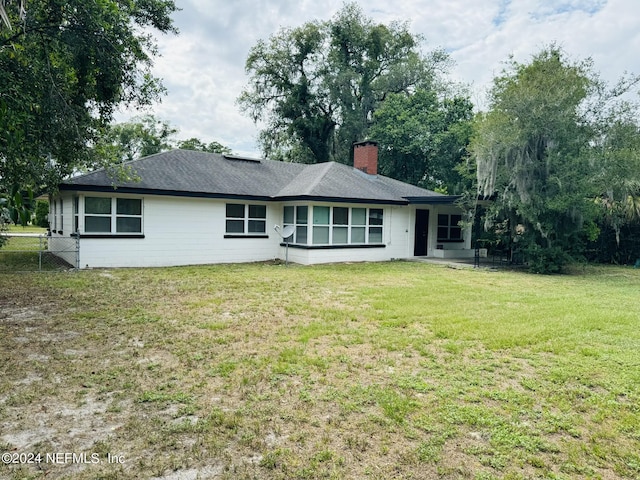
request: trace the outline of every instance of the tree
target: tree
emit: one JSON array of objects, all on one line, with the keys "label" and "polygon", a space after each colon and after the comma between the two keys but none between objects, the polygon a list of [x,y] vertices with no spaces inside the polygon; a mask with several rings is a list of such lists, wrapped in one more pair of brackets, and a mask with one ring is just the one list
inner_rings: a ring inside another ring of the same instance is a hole
[{"label": "tree", "polygon": [[195,137],[185,140],[175,140],[174,137],[178,134],[179,130],[168,122],[157,118],[151,114],[140,117],[135,117],[126,122],[109,126],[94,144],[95,156],[110,159],[107,165],[118,165],[142,157],[166,151],[177,148],[215,153],[231,153],[230,149],[215,141],[207,144]]},{"label": "tree", "polygon": [[480,115],[471,147],[477,166],[479,195],[495,198],[489,210],[486,225],[500,222],[508,224],[511,240],[519,243],[528,254],[531,264],[540,271],[557,271],[568,258],[580,256],[585,239],[598,235],[593,221],[598,217],[594,199],[601,195],[596,179],[599,169],[603,168],[601,151],[596,147],[608,132],[601,115],[605,105],[614,101],[623,90],[606,88],[594,72],[590,60],[572,63],[560,49],[552,45],[534,56],[530,64],[519,64],[512,60],[503,74],[494,80],[488,113]]},{"label": "tree", "polygon": [[134,118],[127,122],[116,124],[107,129],[97,145],[103,157],[110,157],[114,163],[119,163],[162,152],[172,148],[173,141],[172,137],[176,134],[178,130],[165,121],[157,119],[152,115],[146,115],[141,117]]},{"label": "tree", "polygon": [[622,110],[610,115],[608,121],[604,122],[601,130],[600,141],[596,144],[599,160],[594,181],[600,195],[596,197],[596,203],[602,208],[602,219],[605,225],[610,226],[615,233],[616,245],[620,245],[621,228],[628,224],[640,221],[640,127],[634,117],[632,108],[628,104],[622,103]]},{"label": "tree", "polygon": [[259,138],[264,154],[273,158],[311,163],[333,160],[345,162],[351,159],[352,142],[365,139],[375,112],[391,93],[409,92],[421,85],[429,85],[435,82],[438,70],[446,68],[448,57],[442,51],[435,51],[425,56],[418,49],[421,38],[410,33],[406,24],[377,25],[365,17],[357,4],[348,2],[332,20],[325,22],[309,22],[298,28],[281,30],[267,41],[260,40],[251,50],[246,62],[246,70],[250,77],[250,82],[238,99],[239,106],[255,120],[267,123]]},{"label": "tree", "polygon": [[232,153],[231,149],[223,145],[216,141],[213,141],[208,144],[204,143],[199,139],[194,137],[186,140],[181,140],[177,142],[177,147],[181,149],[207,152],[211,153],[228,154]]},{"label": "tree", "polygon": [[384,175],[427,188],[435,189],[453,194],[461,193],[465,183],[455,168],[467,156],[467,146],[470,140],[472,131],[473,105],[466,96],[458,95],[441,98],[434,89],[429,90],[421,88],[410,94],[391,94],[376,112],[369,134],[379,142],[380,150],[379,171]]},{"label": "tree", "polygon": [[26,11],[21,19],[18,5],[12,3],[6,4],[5,12],[12,27],[0,27],[0,191],[8,192],[29,186],[38,192],[54,188],[62,177],[78,168],[102,162],[95,154],[94,143],[110,122],[116,107],[149,105],[163,93],[163,88],[157,79],[151,76],[150,69],[156,48],[150,29],[164,33],[175,32],[170,15],[177,9],[173,0],[103,0],[99,2],[80,0],[31,0],[26,5]]}]

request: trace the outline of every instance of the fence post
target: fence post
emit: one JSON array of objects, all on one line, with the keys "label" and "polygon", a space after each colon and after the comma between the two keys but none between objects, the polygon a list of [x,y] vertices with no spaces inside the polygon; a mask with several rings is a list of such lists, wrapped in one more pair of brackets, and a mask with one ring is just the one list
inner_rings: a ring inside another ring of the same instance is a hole
[{"label": "fence post", "polygon": [[76,266],[75,264],[76,269],[79,269],[80,261],[80,252],[79,254],[80,246],[80,237],[78,234],[75,238],[76,246]]},{"label": "fence post", "polygon": [[39,252],[38,250],[39,256],[39,272],[43,271],[42,270],[42,264],[43,244],[43,236],[41,235],[39,235]]}]

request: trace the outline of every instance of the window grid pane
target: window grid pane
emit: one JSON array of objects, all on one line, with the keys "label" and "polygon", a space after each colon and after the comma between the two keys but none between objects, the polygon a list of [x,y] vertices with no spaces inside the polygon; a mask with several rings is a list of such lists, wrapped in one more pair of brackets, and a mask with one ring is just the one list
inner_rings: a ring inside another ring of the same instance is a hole
[{"label": "window grid pane", "polygon": [[116,231],[120,233],[140,233],[142,224],[141,223],[141,218],[137,217],[118,217],[116,220]]},{"label": "window grid pane", "polygon": [[332,239],[334,244],[347,244],[348,242],[348,228],[346,227],[333,227],[333,239]]},{"label": "window grid pane", "polygon": [[244,218],[245,214],[244,212],[245,208],[245,204],[227,204],[226,207],[226,217],[229,218]]},{"label": "window grid pane", "polygon": [[364,208],[353,208],[352,211],[352,224],[355,225],[362,225],[362,226],[366,225],[366,209]]},{"label": "window grid pane", "polygon": [[126,199],[118,198],[117,201],[116,213],[119,215],[131,215],[138,216],[142,214],[142,201],[139,199]]},{"label": "window grid pane", "polygon": [[322,206],[313,206],[313,221],[314,225],[329,225],[330,208]]},{"label": "window grid pane", "polygon": [[111,198],[95,197],[85,197],[85,214],[100,214],[111,215]]},{"label": "window grid pane", "polygon": [[382,243],[382,227],[370,227],[369,230],[369,243]]},{"label": "window grid pane", "polygon": [[329,227],[322,227],[315,226],[313,229],[313,244],[329,244]]},{"label": "window grid pane", "polygon": [[111,216],[85,216],[85,232],[92,233],[111,233]]},{"label": "window grid pane", "polygon": [[351,236],[351,243],[365,243],[365,227],[352,227]]},{"label": "window grid pane", "polygon": [[249,218],[256,218],[265,219],[266,217],[266,206],[264,205],[249,205]]},{"label": "window grid pane", "polygon": [[333,207],[333,225],[348,225],[349,213],[349,209],[344,207]]},{"label": "window grid pane", "polygon": [[226,220],[226,232],[229,233],[236,233],[243,234],[244,232],[244,220]]},{"label": "window grid pane", "polygon": [[382,225],[383,223],[383,210],[381,209],[370,209],[369,214],[369,224],[372,225]]},{"label": "window grid pane", "polygon": [[308,207],[306,206],[298,206],[296,209],[297,218],[296,219],[296,223],[300,225],[306,225],[308,222]]},{"label": "window grid pane", "polygon": [[248,232],[251,233],[265,233],[266,231],[266,222],[263,220],[249,220],[248,223]]},{"label": "window grid pane", "polygon": [[308,236],[308,230],[306,226],[297,226],[296,228],[295,241],[296,243],[303,244],[307,244],[308,240],[307,234]]},{"label": "window grid pane", "polygon": [[295,220],[294,219],[294,207],[292,206],[285,206],[284,208],[283,219],[283,223],[286,224],[293,224]]}]

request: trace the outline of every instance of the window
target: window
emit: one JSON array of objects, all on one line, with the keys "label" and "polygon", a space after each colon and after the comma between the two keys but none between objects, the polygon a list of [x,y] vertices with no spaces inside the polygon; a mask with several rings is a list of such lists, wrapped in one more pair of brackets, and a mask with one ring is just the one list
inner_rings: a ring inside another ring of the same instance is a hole
[{"label": "window", "polygon": [[382,243],[382,236],[383,214],[383,209],[369,209],[369,243]]},{"label": "window", "polygon": [[313,244],[329,244],[330,207],[324,206],[313,206]]},{"label": "window", "polygon": [[308,206],[284,206],[283,223],[285,227],[291,225],[295,226],[295,230],[293,236],[289,240],[290,242],[300,244],[307,244],[308,240]]},{"label": "window", "polygon": [[75,233],[79,231],[79,197],[75,196],[73,198],[73,233]]},{"label": "window", "polygon": [[249,214],[248,229],[249,233],[266,233],[266,205],[249,205]]},{"label": "window", "polygon": [[341,207],[333,207],[332,238],[332,244],[348,244],[348,232],[349,208]]},{"label": "window", "polygon": [[50,223],[52,227],[51,231],[56,231],[57,229],[57,201],[53,199],[52,204],[51,219]]},{"label": "window", "polygon": [[130,199],[116,198],[116,231],[122,233],[138,233],[142,231],[142,202],[138,199]]},{"label": "window", "polygon": [[449,242],[463,241],[462,234],[462,227],[458,224],[462,221],[462,216],[458,214],[438,214],[437,241],[451,241]]},{"label": "window", "polygon": [[85,197],[85,232],[90,233],[110,233],[112,230],[112,220],[111,215],[112,199],[110,198],[96,197]]},{"label": "window", "polygon": [[[296,229],[291,243],[298,244],[329,245],[356,245],[379,244],[383,243],[383,209],[379,208],[312,206],[285,206],[283,213],[284,226],[294,225]],[[311,217],[311,227],[309,231],[308,222]]]},{"label": "window", "polygon": [[225,233],[231,235],[262,235],[266,234],[266,205],[253,205],[237,204],[226,204],[226,220]]},{"label": "window", "polygon": [[352,215],[351,238],[352,243],[360,243],[364,244],[366,241],[366,227],[367,213],[366,208],[352,208]]},{"label": "window", "polygon": [[102,197],[85,197],[84,214],[84,229],[85,233],[98,233],[107,234],[112,233],[121,234],[142,233],[142,199],[136,199],[116,198]]}]

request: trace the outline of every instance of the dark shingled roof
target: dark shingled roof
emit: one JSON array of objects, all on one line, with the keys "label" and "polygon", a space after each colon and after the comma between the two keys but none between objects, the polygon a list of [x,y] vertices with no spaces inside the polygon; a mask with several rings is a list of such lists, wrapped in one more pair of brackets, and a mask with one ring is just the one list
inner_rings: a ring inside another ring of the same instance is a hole
[{"label": "dark shingled roof", "polygon": [[368,175],[349,166],[333,162],[310,165],[244,158],[186,150],[174,150],[149,156],[126,163],[139,178],[140,182],[117,182],[103,169],[66,180],[60,186],[61,190],[112,191],[116,187],[121,192],[161,194],[182,196],[237,197],[270,200],[316,199],[321,200],[408,204],[408,198],[443,197],[438,200],[445,200],[447,196],[379,175]]}]

